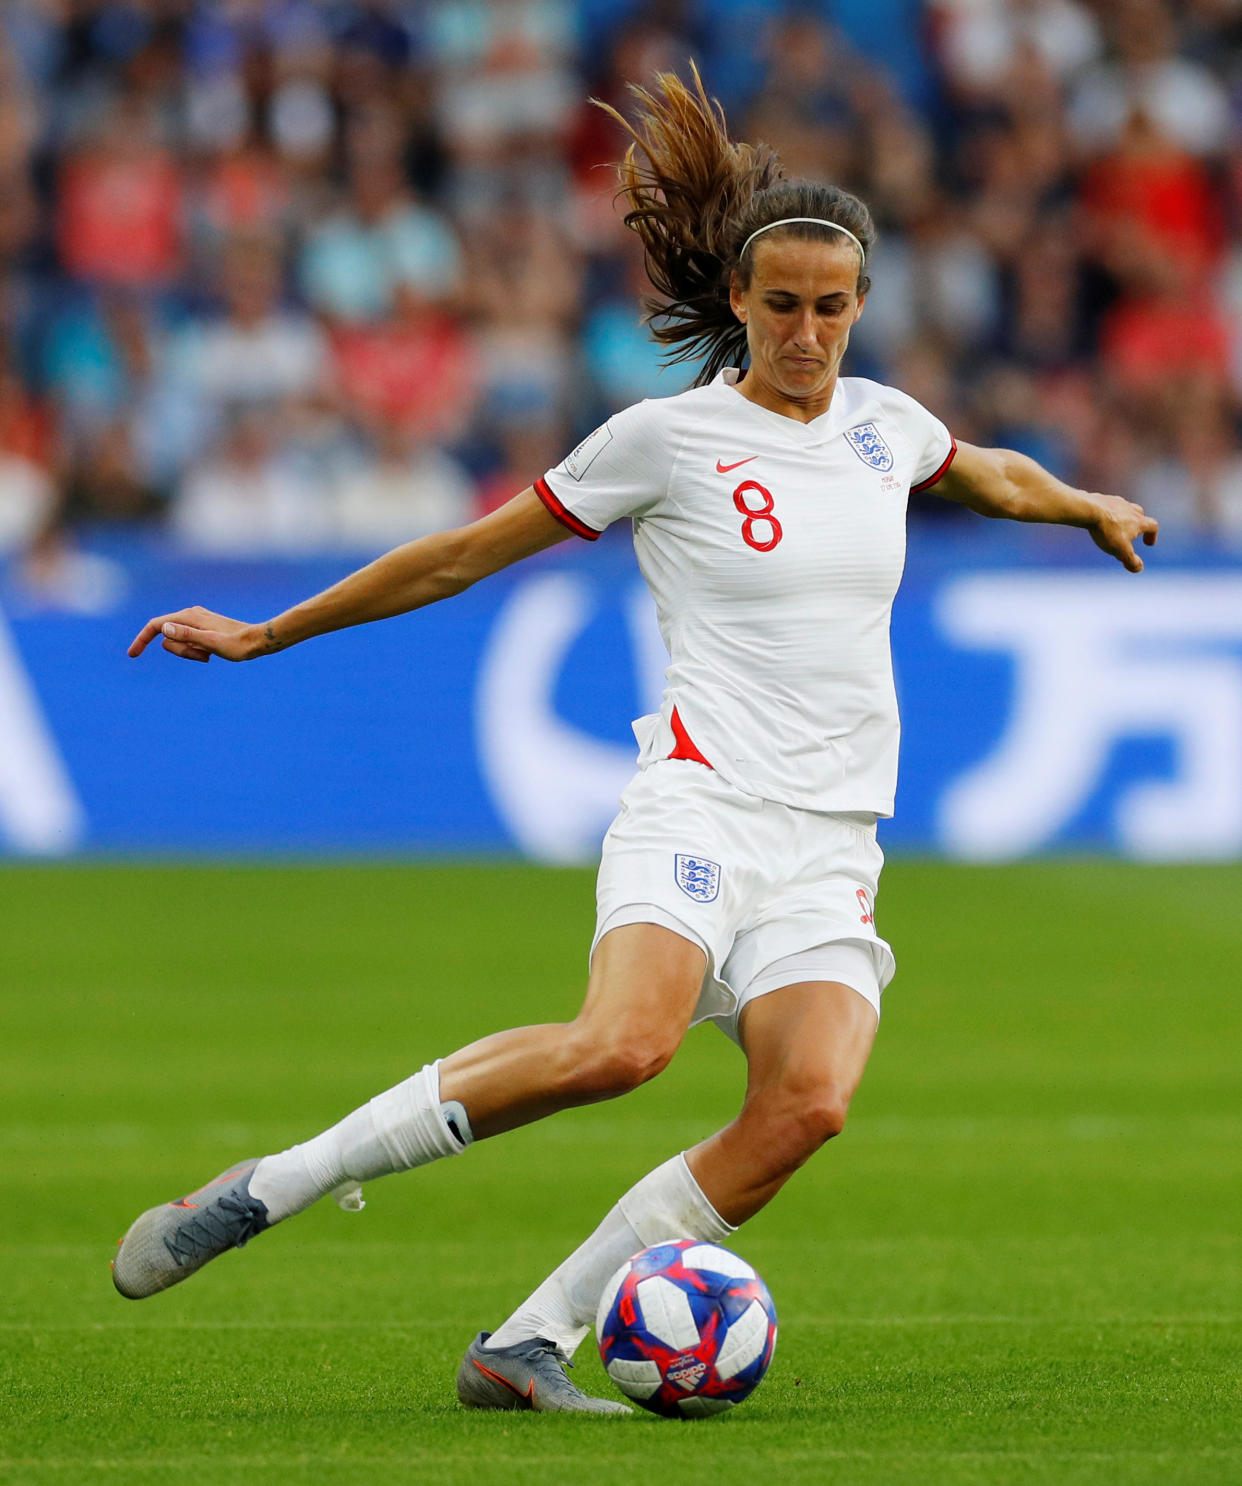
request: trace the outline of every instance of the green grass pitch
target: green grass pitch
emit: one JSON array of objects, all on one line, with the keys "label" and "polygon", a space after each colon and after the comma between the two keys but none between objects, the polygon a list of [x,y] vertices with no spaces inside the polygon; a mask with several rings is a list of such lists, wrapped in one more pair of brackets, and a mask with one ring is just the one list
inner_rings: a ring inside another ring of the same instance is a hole
[{"label": "green grass pitch", "polygon": [[[0,870],[0,1248],[0,1482],[146,1485],[188,1470],[207,1482],[337,1483],[820,1482],[884,1486],[1242,1482],[1242,868],[1146,869],[1082,861],[988,870],[894,861],[878,909],[901,963],[871,1068],[846,1131],[735,1242],[769,1279],[781,1316],[781,1338],[770,1376],[748,1404],[725,1417],[695,1423],[467,1414],[456,1407],[452,1375],[474,1330],[495,1325],[643,1171],[728,1120],[741,1094],[742,1058],[713,1028],[696,1030],[667,1074],[626,1100],[560,1116],[431,1168],[370,1187],[362,1216],[323,1204],[167,1294],[134,1305],[113,1294],[107,1266],[115,1239],[140,1209],[193,1187],[232,1160],[302,1139],[423,1062],[500,1025],[570,1017],[579,997],[592,911],[591,874],[513,866],[47,867]],[[591,1347],[582,1349],[581,1382],[607,1387]]]}]

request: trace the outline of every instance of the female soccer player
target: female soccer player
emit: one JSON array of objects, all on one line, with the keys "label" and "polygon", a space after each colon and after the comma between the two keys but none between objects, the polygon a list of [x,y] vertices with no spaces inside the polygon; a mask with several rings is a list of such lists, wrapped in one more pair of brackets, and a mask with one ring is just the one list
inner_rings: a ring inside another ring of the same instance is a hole
[{"label": "female soccer player", "polygon": [[133,1299],[164,1289],[330,1192],[356,1206],[360,1182],[463,1152],[471,1143],[570,1107],[626,1093],[663,1070],[693,1022],[714,1019],[744,1048],[749,1076],[740,1114],[724,1129],[646,1175],[496,1333],[478,1335],[463,1359],[457,1391],[467,1407],[625,1412],[623,1404],[585,1396],[564,1373],[614,1269],[641,1247],[680,1236],[720,1241],[759,1210],[824,1142],[839,1133],[868,1058],[894,957],[873,923],[880,862],[875,819],[892,813],[899,733],[888,641],[890,607],[902,573],[907,493],[926,488],[986,515],[1080,526],[1132,572],[1143,568],[1134,543],[1155,541],[1157,523],[1125,499],[1069,488],[1023,455],[956,444],[943,424],[899,390],[838,374],[850,332],[864,307],[874,226],[862,202],[835,187],[785,181],[771,151],[728,141],[723,116],[702,89],[663,75],[633,134],[620,179],[661,305],[652,333],[680,355],[704,360],[692,390],[618,413],[530,489],[474,525],[408,543],[268,623],[248,624],[195,607],[149,620],[129,650],[136,657],[159,635],[167,652],[191,660],[249,660],[330,631],[407,612],[448,596],[572,534],[591,541],[612,521],[628,517],[670,657],[661,712],[639,722],[640,765],[604,842],[588,991],[575,1021],[501,1031],[429,1065],[300,1146],[233,1166],[207,1186],[140,1216],[113,1262],[116,1288]]}]

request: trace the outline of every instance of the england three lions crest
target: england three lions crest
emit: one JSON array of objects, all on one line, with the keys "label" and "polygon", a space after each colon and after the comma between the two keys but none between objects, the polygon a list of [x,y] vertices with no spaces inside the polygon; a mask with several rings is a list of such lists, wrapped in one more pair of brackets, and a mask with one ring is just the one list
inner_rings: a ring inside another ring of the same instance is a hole
[{"label": "england three lions crest", "polygon": [[720,866],[716,863],[693,855],[675,854],[675,873],[677,884],[681,890],[693,899],[704,903],[714,901],[718,896],[720,881]]},{"label": "england three lions crest", "polygon": [[861,460],[870,467],[880,472],[887,472],[893,468],[894,458],[891,450],[872,422],[866,422],[846,431],[845,436]]}]

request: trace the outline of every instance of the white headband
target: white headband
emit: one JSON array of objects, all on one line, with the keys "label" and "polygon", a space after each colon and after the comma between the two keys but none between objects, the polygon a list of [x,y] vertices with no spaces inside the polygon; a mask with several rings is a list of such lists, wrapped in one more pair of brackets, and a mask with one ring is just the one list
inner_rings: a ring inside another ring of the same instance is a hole
[{"label": "white headband", "polygon": [[796,223],[812,223],[834,229],[847,237],[854,242],[860,252],[863,267],[866,263],[866,253],[860,240],[848,229],[839,224],[822,219],[805,217],[795,217],[776,221],[759,228],[746,239],[739,254],[739,260],[743,257],[747,249],[757,236],[775,228]]}]

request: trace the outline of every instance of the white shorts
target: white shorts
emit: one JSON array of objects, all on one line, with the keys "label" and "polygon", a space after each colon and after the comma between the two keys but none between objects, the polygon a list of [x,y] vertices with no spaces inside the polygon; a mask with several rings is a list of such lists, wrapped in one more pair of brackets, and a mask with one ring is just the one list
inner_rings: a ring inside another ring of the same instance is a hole
[{"label": "white shorts", "polygon": [[746,795],[703,764],[664,759],[640,771],[622,795],[620,812],[605,837],[597,887],[597,923],[591,952],[610,929],[641,921],[663,925],[700,945],[709,962],[692,1023],[713,1020],[736,1041],[739,1012],[750,1001],[770,991],[807,980],[832,980],[853,987],[880,1013],[881,993],[896,972],[891,947],[876,934],[873,904],[884,857],[877,843],[875,815],[808,811]]}]

